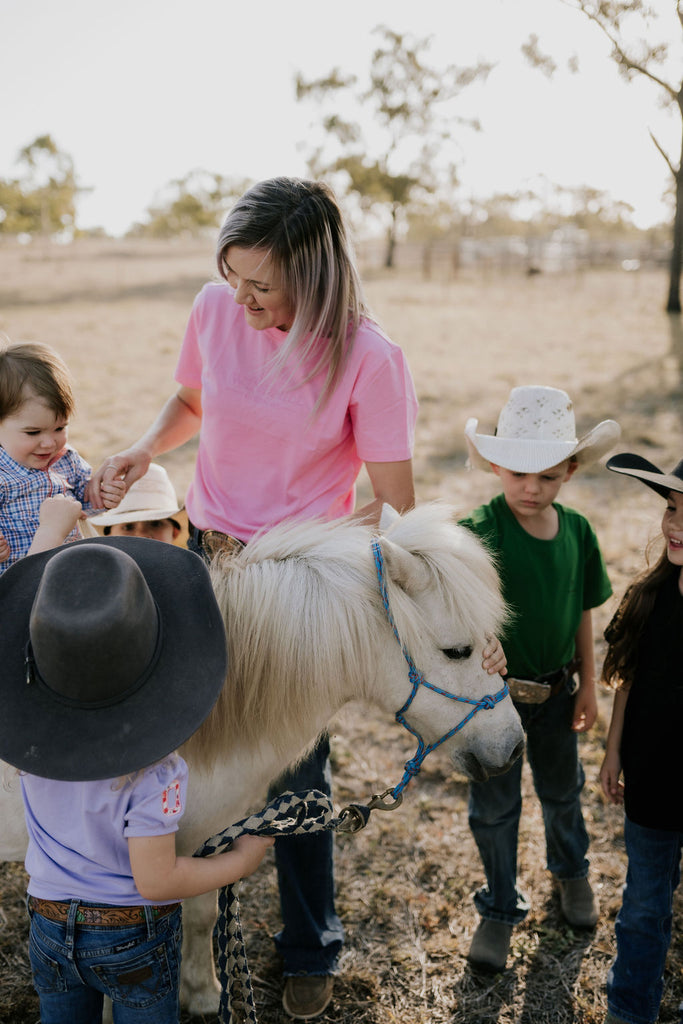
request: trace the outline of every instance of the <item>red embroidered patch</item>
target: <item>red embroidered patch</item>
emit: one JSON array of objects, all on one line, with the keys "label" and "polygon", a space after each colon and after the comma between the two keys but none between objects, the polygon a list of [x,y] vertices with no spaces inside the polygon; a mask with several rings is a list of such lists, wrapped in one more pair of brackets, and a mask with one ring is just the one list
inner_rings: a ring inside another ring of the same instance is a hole
[{"label": "red embroidered patch", "polygon": [[175,781],[164,790],[162,796],[162,809],[164,815],[171,816],[180,813],[182,807],[181,802],[180,785],[178,781]]}]

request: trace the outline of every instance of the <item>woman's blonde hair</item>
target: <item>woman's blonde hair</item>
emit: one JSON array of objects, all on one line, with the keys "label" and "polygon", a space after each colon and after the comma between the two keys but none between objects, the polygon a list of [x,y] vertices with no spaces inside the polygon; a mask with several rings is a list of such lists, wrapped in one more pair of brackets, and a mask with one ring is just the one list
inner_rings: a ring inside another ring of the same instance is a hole
[{"label": "woman's blonde hair", "polygon": [[305,382],[324,371],[325,383],[316,408],[326,402],[337,384],[351,349],[361,318],[368,315],[351,245],[340,209],[333,191],[323,182],[278,176],[256,184],[242,196],[228,214],[219,234],[217,245],[217,266],[222,277],[227,279],[226,254],[231,246],[266,251],[280,277],[281,287],[294,309],[294,319],[285,342],[273,368],[280,371],[294,353],[298,365],[306,368]]}]

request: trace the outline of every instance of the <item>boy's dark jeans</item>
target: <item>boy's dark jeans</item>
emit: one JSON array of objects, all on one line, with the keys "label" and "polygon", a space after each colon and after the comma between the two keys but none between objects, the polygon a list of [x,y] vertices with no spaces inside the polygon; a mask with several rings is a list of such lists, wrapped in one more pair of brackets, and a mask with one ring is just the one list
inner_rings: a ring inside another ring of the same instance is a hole
[{"label": "boy's dark jeans", "polygon": [[[542,704],[515,704],[526,733],[526,753],[542,808],[545,828],[547,867],[557,877],[564,880],[587,877],[589,863],[586,857],[589,843],[580,802],[585,776],[578,755],[577,734],[571,730],[574,696],[565,688]],[[469,823],[483,862],[487,883],[473,897],[481,917],[512,925],[522,922],[530,906],[517,886],[517,851],[519,823],[522,805],[521,786],[523,758],[519,758],[509,771],[482,783],[470,783]]]}]

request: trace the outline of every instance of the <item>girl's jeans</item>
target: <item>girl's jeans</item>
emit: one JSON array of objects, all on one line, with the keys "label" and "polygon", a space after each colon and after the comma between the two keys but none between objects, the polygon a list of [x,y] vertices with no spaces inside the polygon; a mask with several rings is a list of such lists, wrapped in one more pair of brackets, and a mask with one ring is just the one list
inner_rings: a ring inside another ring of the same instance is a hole
[{"label": "girl's jeans", "polygon": [[[585,778],[578,756],[577,734],[571,730],[574,696],[565,688],[542,704],[514,703],[526,732],[527,756],[542,809],[545,829],[547,867],[558,879],[567,880],[587,877],[589,864],[586,855],[589,843],[579,799]],[[517,886],[517,852],[519,823],[522,805],[521,784],[523,759],[519,758],[509,771],[482,783],[470,783],[469,823],[483,862],[487,884],[474,894],[475,906],[482,917],[511,925],[518,924],[527,914],[530,905]]]},{"label": "girl's jeans", "polygon": [[608,974],[607,983],[608,1006],[613,1015],[632,1024],[650,1024],[657,1019],[662,995],[665,961],[671,938],[673,895],[680,881],[680,867],[683,833],[647,828],[636,824],[625,818],[624,833],[628,864],[622,904],[615,923],[617,956]]},{"label": "girl's jeans", "polygon": [[112,928],[88,926],[74,922],[79,902],[72,901],[69,919],[65,922],[50,921],[36,912],[31,912],[29,947],[34,986],[39,996],[41,1024],[101,1024],[104,995],[112,999],[114,1024],[177,1024],[179,1017],[179,985],[182,927],[181,908],[155,921],[150,910],[145,924]]}]

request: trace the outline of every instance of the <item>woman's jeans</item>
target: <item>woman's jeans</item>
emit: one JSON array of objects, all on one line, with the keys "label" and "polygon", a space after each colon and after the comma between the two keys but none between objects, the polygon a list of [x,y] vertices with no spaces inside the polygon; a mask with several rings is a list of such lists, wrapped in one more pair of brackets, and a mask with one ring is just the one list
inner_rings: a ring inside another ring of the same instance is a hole
[{"label": "woman's jeans", "polygon": [[[275,937],[275,944],[283,959],[283,972],[285,976],[300,974],[321,975],[332,974],[336,969],[338,956],[344,940],[344,929],[335,909],[333,831],[322,831],[302,836],[284,837],[275,841],[275,854],[278,877],[283,928]],[[286,771],[272,783],[267,797],[271,799],[283,792],[317,789],[331,797],[331,770],[329,760],[329,736],[323,733],[312,751],[294,769]]]},{"label": "woman's jeans", "polygon": [[148,910],[146,924],[120,927],[91,926],[75,923],[78,901],[72,901],[68,922],[54,922],[31,910],[29,949],[34,985],[39,997],[41,1024],[101,1024],[104,995],[112,1000],[114,1024],[179,1024],[179,987],[182,927],[181,907],[157,920]]},{"label": "woman's jeans", "polygon": [[[526,750],[536,792],[541,803],[545,828],[547,868],[559,879],[567,880],[587,877],[589,863],[586,857],[589,843],[579,798],[586,778],[578,756],[577,734],[570,729],[575,697],[565,688],[541,704],[514,703],[526,733]],[[519,824],[522,806],[521,787],[523,758],[519,758],[507,772],[482,783],[470,783],[469,823],[483,863],[487,884],[474,894],[475,905],[481,917],[512,925],[522,922],[529,909],[529,904],[517,886],[517,853]]]},{"label": "woman's jeans", "polygon": [[624,833],[628,864],[622,904],[615,923],[617,955],[607,977],[608,1006],[612,1014],[632,1024],[652,1024],[657,1018],[662,996],[665,961],[671,938],[673,895],[680,881],[680,867],[683,833],[647,828],[636,824],[625,818]]}]

